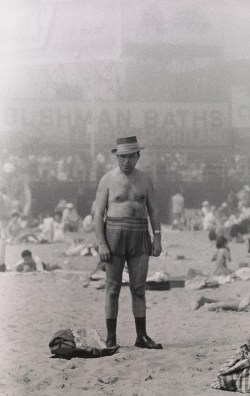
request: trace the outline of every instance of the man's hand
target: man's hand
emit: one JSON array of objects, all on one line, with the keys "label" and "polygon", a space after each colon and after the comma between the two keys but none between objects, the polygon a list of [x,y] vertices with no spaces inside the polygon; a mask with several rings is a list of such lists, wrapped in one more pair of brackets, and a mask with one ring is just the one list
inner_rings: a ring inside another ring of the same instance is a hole
[{"label": "man's hand", "polygon": [[153,240],[152,248],[153,252],[153,256],[157,257],[160,256],[161,252],[162,252],[161,239],[159,236],[155,236]]},{"label": "man's hand", "polygon": [[106,262],[111,262],[111,254],[107,246],[108,245],[99,245],[99,254],[101,261]]}]

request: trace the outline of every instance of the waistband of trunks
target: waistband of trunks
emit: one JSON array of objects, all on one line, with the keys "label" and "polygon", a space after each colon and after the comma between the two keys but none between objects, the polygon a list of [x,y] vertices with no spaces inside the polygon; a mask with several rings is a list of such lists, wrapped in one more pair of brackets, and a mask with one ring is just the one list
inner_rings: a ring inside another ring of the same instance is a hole
[{"label": "waistband of trunks", "polygon": [[132,217],[134,218],[128,217],[107,217],[105,222],[107,227],[109,228],[116,229],[125,229],[136,230],[147,231],[148,229],[148,222],[147,218],[138,218]]}]

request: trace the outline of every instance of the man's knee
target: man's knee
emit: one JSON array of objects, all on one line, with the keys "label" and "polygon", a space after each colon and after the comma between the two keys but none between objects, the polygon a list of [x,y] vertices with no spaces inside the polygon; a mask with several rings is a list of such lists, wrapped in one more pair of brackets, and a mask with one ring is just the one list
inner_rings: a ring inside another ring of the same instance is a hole
[{"label": "man's knee", "polygon": [[121,284],[119,282],[115,281],[108,281],[107,284],[107,289],[106,287],[107,295],[108,295],[112,298],[118,297],[120,292],[121,286]]},{"label": "man's knee", "polygon": [[130,287],[131,292],[132,296],[138,297],[139,298],[143,298],[141,299],[145,298],[145,284],[143,283],[139,283],[141,284],[131,284]]}]

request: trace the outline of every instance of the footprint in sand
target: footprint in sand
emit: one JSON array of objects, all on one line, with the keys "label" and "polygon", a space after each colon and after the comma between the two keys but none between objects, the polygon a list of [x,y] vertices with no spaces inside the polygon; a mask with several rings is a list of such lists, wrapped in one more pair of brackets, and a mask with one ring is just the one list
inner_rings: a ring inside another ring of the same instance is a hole
[{"label": "footprint in sand", "polygon": [[117,382],[119,378],[114,376],[115,377],[108,377],[98,378],[97,381],[101,383],[108,384],[113,384]]},{"label": "footprint in sand", "polygon": [[121,363],[127,360],[126,357],[121,357],[123,358],[115,358],[115,361],[119,363]]}]

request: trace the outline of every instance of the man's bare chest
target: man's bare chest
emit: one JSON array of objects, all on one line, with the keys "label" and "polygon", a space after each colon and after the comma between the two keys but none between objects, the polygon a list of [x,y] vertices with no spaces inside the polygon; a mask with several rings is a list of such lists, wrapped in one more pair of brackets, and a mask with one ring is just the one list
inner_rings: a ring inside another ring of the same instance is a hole
[{"label": "man's bare chest", "polygon": [[142,183],[134,182],[130,182],[122,181],[124,182],[113,183],[110,187],[109,193],[109,197],[110,201],[120,203],[118,202],[134,201],[138,201],[136,202],[141,203],[145,202],[146,198],[147,187],[146,187],[145,183],[141,182]]}]

